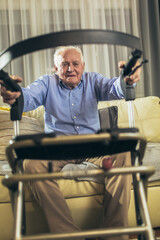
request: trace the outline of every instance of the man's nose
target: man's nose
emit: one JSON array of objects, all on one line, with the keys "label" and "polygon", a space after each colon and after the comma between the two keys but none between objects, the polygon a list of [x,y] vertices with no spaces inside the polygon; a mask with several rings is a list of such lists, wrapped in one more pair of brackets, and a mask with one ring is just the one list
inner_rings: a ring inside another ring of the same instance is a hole
[{"label": "man's nose", "polygon": [[73,65],[69,65],[68,70],[70,72],[74,71],[74,66]]}]

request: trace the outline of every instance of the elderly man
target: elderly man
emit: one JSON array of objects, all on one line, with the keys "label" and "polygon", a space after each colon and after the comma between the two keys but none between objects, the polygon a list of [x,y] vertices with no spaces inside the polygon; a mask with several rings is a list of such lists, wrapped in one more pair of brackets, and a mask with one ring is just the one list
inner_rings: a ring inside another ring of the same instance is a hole
[{"label": "elderly man", "polygon": [[[54,57],[54,65],[56,73],[52,75],[46,75],[42,76],[27,87],[22,89],[24,97],[24,111],[29,111],[34,109],[41,105],[44,105],[45,113],[45,133],[54,132],[58,135],[93,134],[97,132],[100,128],[99,118],[97,106],[97,102],[106,100],[121,99],[124,97],[120,82],[120,78],[116,77],[111,79],[105,77],[98,73],[90,72],[84,72],[85,63],[80,49],[72,45],[67,47],[61,47],[56,50]],[[35,197],[43,209],[51,232],[59,233],[66,232],[74,232],[80,230],[73,220],[69,209],[67,205],[56,181],[50,181],[41,181],[33,182],[30,186]],[[124,176],[116,176],[105,179],[104,214],[104,220],[103,227],[112,227],[127,226],[128,222],[128,209],[130,201],[131,176],[128,175]],[[111,159],[114,167],[130,166],[130,153],[120,153],[122,154],[89,159],[85,160],[95,164],[102,168],[106,162]],[[25,160],[23,168],[26,173],[43,173],[48,171],[48,165],[47,161],[35,161]],[[20,92],[13,92],[7,91],[5,87],[1,87],[1,93],[4,103],[13,104],[20,95]],[[68,161],[53,161],[53,171],[60,171],[67,163],[80,163],[84,160],[72,160]],[[139,69],[132,75],[124,79],[130,83],[136,83],[140,78],[140,70]],[[106,239],[128,239],[128,236],[122,236],[120,237],[110,237]],[[14,77],[15,80],[20,81],[20,77]]]}]

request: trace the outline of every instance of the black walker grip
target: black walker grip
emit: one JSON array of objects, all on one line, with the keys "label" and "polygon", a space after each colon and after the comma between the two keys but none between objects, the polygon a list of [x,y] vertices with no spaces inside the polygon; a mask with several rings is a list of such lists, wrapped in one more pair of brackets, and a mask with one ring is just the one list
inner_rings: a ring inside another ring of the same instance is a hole
[{"label": "black walker grip", "polygon": [[136,63],[139,58],[141,57],[142,53],[142,51],[137,49],[136,49],[131,53],[131,57],[130,55],[129,60],[124,67],[122,73],[123,77],[130,76],[132,73],[132,69]]},{"label": "black walker grip", "polygon": [[135,89],[133,85],[134,84],[129,84],[124,82],[124,77],[129,76],[133,73],[132,69],[136,63],[139,58],[141,57],[142,53],[142,51],[137,49],[136,49],[131,53],[131,57],[130,55],[129,60],[124,67],[122,71],[121,80],[121,84],[122,88],[125,93],[125,99],[126,101],[130,101],[135,99]]},{"label": "black walker grip", "polygon": [[21,93],[20,97],[16,99],[16,101],[12,106],[11,104],[10,117],[13,122],[14,121],[21,120],[23,111],[24,104],[24,100],[23,95],[21,88],[16,82],[17,81],[12,80],[8,74],[8,73],[2,70],[0,70],[0,79],[3,80],[5,88],[11,91],[21,92]]}]

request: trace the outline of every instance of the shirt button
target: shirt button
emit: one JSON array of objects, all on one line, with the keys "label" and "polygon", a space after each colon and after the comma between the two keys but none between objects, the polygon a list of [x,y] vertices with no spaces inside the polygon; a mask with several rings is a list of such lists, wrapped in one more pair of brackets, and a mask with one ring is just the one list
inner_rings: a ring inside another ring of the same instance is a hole
[{"label": "shirt button", "polygon": [[76,116],[74,116],[74,119],[76,119]]},{"label": "shirt button", "polygon": [[77,126],[77,129],[79,129],[79,126]]},{"label": "shirt button", "polygon": [[74,106],[74,103],[72,103],[72,106]]}]

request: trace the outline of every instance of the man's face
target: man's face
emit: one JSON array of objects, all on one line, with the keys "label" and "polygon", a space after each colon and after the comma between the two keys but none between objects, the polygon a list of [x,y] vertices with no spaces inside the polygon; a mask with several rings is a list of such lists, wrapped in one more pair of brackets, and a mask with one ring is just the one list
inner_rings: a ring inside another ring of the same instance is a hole
[{"label": "man's face", "polygon": [[82,74],[84,70],[84,65],[86,64],[82,63],[82,62],[80,53],[73,49],[68,49],[59,55],[59,57],[58,66],[55,66],[56,73],[57,73],[60,78],[63,82],[65,84],[71,89],[77,86],[79,83],[81,79]]}]

